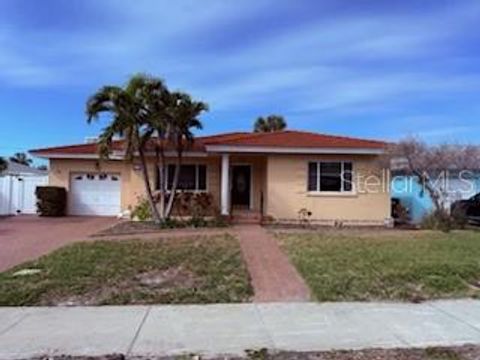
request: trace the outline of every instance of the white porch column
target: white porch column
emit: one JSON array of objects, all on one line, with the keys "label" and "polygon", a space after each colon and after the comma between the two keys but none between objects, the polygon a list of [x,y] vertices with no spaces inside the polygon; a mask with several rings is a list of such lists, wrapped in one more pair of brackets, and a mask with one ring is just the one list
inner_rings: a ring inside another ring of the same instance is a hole
[{"label": "white porch column", "polygon": [[229,200],[230,195],[229,186],[229,154],[222,154],[221,177],[221,214],[228,216],[229,214],[229,206],[230,198]]}]

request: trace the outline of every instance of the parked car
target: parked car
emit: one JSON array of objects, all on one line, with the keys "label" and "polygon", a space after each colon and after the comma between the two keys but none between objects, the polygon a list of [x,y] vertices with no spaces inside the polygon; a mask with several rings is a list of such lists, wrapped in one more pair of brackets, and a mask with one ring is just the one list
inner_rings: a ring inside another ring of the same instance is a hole
[{"label": "parked car", "polygon": [[460,200],[453,203],[451,207],[451,212],[453,213],[458,211],[464,214],[468,218],[469,222],[474,223],[480,225],[480,193],[479,193],[466,200]]}]

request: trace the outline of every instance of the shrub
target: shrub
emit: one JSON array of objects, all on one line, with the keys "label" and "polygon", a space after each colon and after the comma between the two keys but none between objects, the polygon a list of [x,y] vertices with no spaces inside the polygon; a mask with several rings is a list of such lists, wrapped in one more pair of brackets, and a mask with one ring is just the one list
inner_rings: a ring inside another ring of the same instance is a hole
[{"label": "shrub", "polygon": [[188,192],[180,192],[176,197],[173,211],[173,215],[181,216],[183,217],[190,216],[194,218],[202,218],[208,216],[214,216],[218,214],[218,209],[214,205],[213,200],[213,196],[209,193],[195,193],[186,191]]},{"label": "shrub", "polygon": [[35,192],[37,199],[37,211],[40,216],[47,216],[56,217],[65,216],[66,212],[67,194],[66,189],[62,187],[48,186],[38,186]]},{"label": "shrub", "polygon": [[439,230],[444,232],[448,232],[455,229],[463,229],[467,224],[467,219],[464,213],[460,211],[454,211],[450,214],[445,210],[437,210],[427,215],[422,219],[421,226],[424,229]]},{"label": "shrub", "polygon": [[[218,209],[213,204],[213,198],[211,194],[207,193],[182,192],[177,195],[174,205],[172,215],[187,218],[189,219],[180,219],[172,218],[166,219],[163,223],[159,225],[161,228],[204,227],[223,227],[228,226],[228,221],[220,216]],[[139,197],[137,204],[132,211],[131,216],[132,219],[142,221],[149,221],[153,219],[151,212],[150,206],[146,198]],[[206,220],[205,218],[213,215],[213,219]]]},{"label": "shrub", "polygon": [[145,221],[150,220],[152,219],[151,208],[150,210],[150,205],[147,199],[143,198],[138,198],[138,202],[131,214],[132,219],[137,219],[141,221]]},{"label": "shrub", "polygon": [[458,208],[453,208],[451,211],[451,216],[454,224],[456,228],[460,229],[464,229],[468,224],[468,217],[467,217],[465,209],[460,208],[456,207]]},{"label": "shrub", "polygon": [[399,199],[395,198],[393,198],[391,202],[391,210],[392,216],[396,225],[408,224],[411,220],[408,209],[401,203]]}]

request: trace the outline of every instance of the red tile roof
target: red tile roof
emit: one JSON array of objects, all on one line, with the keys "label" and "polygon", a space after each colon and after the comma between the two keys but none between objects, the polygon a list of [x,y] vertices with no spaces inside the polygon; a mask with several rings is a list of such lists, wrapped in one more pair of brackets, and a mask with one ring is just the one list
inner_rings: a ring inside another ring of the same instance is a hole
[{"label": "red tile roof", "polygon": [[[197,137],[193,145],[189,150],[202,152],[206,151],[206,146],[222,145],[240,147],[267,147],[290,148],[340,148],[380,149],[385,148],[388,144],[382,141],[361,139],[342,136],[337,136],[300,131],[287,130],[287,131],[268,133],[258,133],[236,132],[207,136]],[[57,154],[72,155],[94,154],[98,151],[95,143],[83,144],[53,147],[31,150],[32,154],[45,156]],[[112,146],[114,150],[121,151],[124,147],[124,140],[115,140]]]},{"label": "red tile roof", "polygon": [[337,136],[301,131],[288,130],[286,131],[267,133],[251,133],[247,134],[243,133],[226,139],[221,139],[209,141],[206,145],[222,145],[245,146],[250,146],[296,148],[358,148],[381,149],[386,147],[387,143],[381,141],[361,139],[342,136]]}]

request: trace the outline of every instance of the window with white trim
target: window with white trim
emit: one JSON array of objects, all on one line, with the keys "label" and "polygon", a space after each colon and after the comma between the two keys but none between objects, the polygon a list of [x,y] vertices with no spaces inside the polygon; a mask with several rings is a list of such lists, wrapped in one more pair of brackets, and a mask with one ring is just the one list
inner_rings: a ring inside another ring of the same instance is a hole
[{"label": "window with white trim", "polygon": [[352,162],[344,161],[330,161],[328,162],[309,162],[308,167],[308,192],[353,192],[352,179]]},{"label": "window with white trim", "polygon": [[[181,165],[178,184],[177,187],[178,190],[199,191],[207,191],[207,172],[206,165],[198,164],[191,165],[186,163],[185,165]],[[168,190],[172,189],[176,166],[172,164],[167,166],[167,188]]]}]

